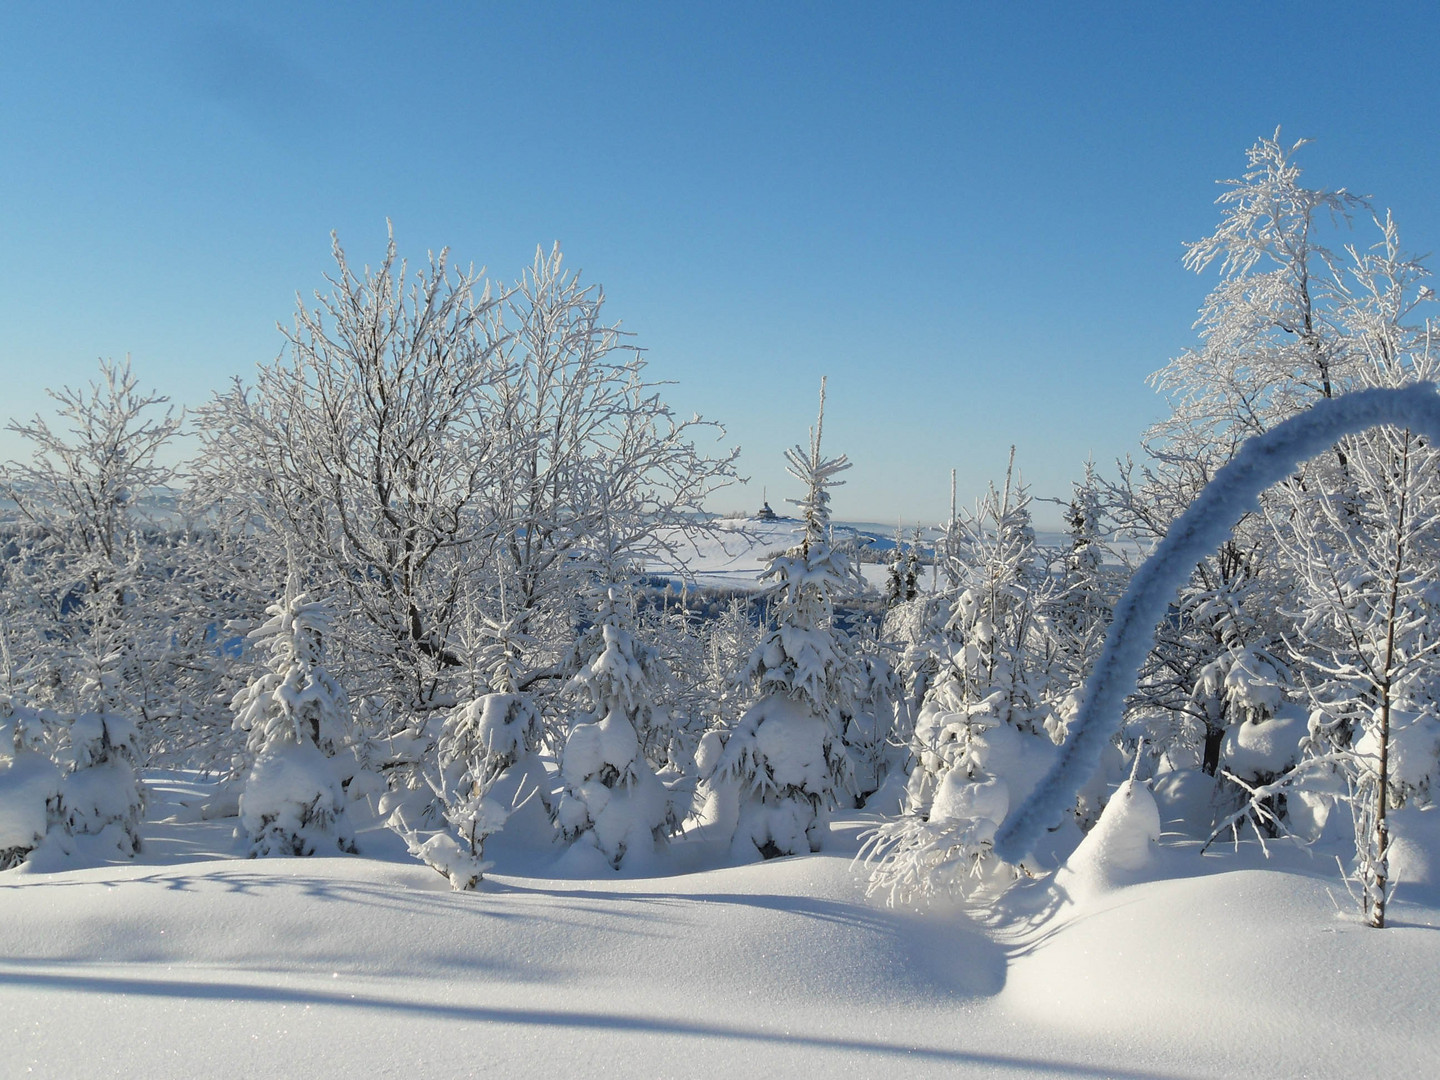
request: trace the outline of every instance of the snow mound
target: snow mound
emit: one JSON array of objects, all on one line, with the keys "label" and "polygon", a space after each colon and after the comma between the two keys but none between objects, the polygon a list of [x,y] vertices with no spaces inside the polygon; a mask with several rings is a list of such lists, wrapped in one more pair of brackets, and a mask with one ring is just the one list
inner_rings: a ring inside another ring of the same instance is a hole
[{"label": "snow mound", "polygon": [[1435,909],[1395,907],[1393,927],[1380,932],[1366,927],[1353,914],[1337,912],[1335,891],[1326,870],[1324,878],[1292,870],[1246,869],[1141,883],[1048,931],[1042,944],[1016,952],[1000,1002],[1018,1022],[1041,1015],[1059,1028],[1079,1033],[1106,1032],[1134,1075],[1348,1077],[1363,1075],[1432,1075],[1440,1006],[1422,987],[1435,985],[1440,943]]},{"label": "snow mound", "polygon": [[1139,881],[1156,862],[1156,852],[1161,830],[1160,814],[1155,798],[1143,783],[1132,779],[1122,783],[1113,794],[1096,824],[1066,861],[1055,881],[1073,901],[1084,902]]}]

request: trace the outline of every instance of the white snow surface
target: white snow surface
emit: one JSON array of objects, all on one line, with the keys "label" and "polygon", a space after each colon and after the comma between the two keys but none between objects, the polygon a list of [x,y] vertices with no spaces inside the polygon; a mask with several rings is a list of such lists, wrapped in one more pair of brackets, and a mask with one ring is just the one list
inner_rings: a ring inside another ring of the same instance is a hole
[{"label": "white snow surface", "polygon": [[851,864],[862,816],[837,819],[823,853],[688,874],[685,840],[667,849],[669,876],[564,877],[553,853],[499,858],[475,892],[455,893],[441,876],[405,856],[400,839],[368,822],[356,835],[364,856],[246,860],[232,820],[204,820],[216,789],[184,773],[151,774],[141,857],[42,873],[23,867],[0,875],[0,1001],[8,1037],[0,1075],[179,1077],[879,1077],[1150,1077],[1431,1075],[1440,1043],[1440,890],[1401,886],[1390,929],[1374,932],[1337,907],[1330,859],[1274,846],[1268,863],[1253,852],[1160,848],[1127,884],[1079,901],[1045,879],[1013,891],[985,917],[949,906],[898,912],[864,900],[865,874]]}]

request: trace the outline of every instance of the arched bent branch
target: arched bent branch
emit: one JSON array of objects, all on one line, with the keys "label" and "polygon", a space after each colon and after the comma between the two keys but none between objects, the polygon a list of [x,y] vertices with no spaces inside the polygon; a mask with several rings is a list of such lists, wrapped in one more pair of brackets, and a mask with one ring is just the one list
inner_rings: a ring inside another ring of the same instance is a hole
[{"label": "arched bent branch", "polygon": [[1166,613],[1169,602],[1200,560],[1219,547],[1243,513],[1256,509],[1261,492],[1294,474],[1301,462],[1328,449],[1341,437],[1384,424],[1407,428],[1440,446],[1440,400],[1435,383],[1424,382],[1397,389],[1370,389],[1319,402],[1312,408],[1247,441],[1227,465],[1218,471],[1137,572],[1117,606],[1100,656],[1086,686],[1076,721],[1051,770],[1029,798],[1009,816],[995,836],[994,851],[1003,859],[1014,864],[1029,854],[1043,829],[1058,824],[1082,785],[1097,769],[1105,744],[1119,724],[1124,701],[1153,642],[1154,628]]}]

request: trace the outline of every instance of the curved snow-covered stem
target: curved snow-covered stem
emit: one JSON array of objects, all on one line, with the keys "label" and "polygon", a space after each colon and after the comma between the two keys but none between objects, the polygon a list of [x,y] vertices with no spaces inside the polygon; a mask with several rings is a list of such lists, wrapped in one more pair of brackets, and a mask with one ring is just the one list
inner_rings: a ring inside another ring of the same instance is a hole
[{"label": "curved snow-covered stem", "polygon": [[1382,425],[1404,427],[1440,445],[1440,399],[1435,382],[1420,382],[1407,387],[1370,389],[1319,402],[1308,410],[1247,441],[1176,521],[1134,577],[1115,609],[1103,650],[1088,682],[1070,736],[1045,779],[996,833],[994,849],[1005,860],[1014,864],[1028,854],[1042,831],[1058,822],[1080,788],[1098,766],[1105,744],[1120,722],[1123,705],[1152,642],[1154,628],[1165,614],[1167,606],[1196,564],[1222,543],[1242,514],[1256,509],[1260,493],[1294,473],[1301,462],[1322,452],[1342,437]]}]

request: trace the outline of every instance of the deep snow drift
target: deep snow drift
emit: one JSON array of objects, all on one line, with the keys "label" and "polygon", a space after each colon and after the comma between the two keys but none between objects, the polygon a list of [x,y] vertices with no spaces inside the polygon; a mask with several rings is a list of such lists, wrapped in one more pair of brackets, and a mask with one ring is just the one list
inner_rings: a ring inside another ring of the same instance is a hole
[{"label": "deep snow drift", "polygon": [[[1054,880],[1024,884],[985,914],[944,906],[897,912],[864,900],[864,874],[850,864],[864,820],[858,813],[833,824],[823,853],[698,873],[577,880],[559,876],[556,852],[487,851],[497,862],[476,893],[454,893],[441,876],[406,857],[401,840],[356,816],[361,857],[244,859],[235,818],[200,819],[230,809],[193,776],[151,773],[142,855],[134,862],[45,861],[0,875],[0,1000],[9,1031],[0,1075],[193,1077],[198,1076],[1119,1076],[1124,1077],[1429,1075],[1440,1047],[1440,889],[1401,887],[1390,930],[1361,927],[1327,857],[1273,845],[1270,862],[1245,846],[1200,856],[1194,847],[1155,845],[1147,807],[1099,832],[1116,858],[1084,847]],[[660,863],[675,872],[715,854],[695,839],[675,842]]]}]

